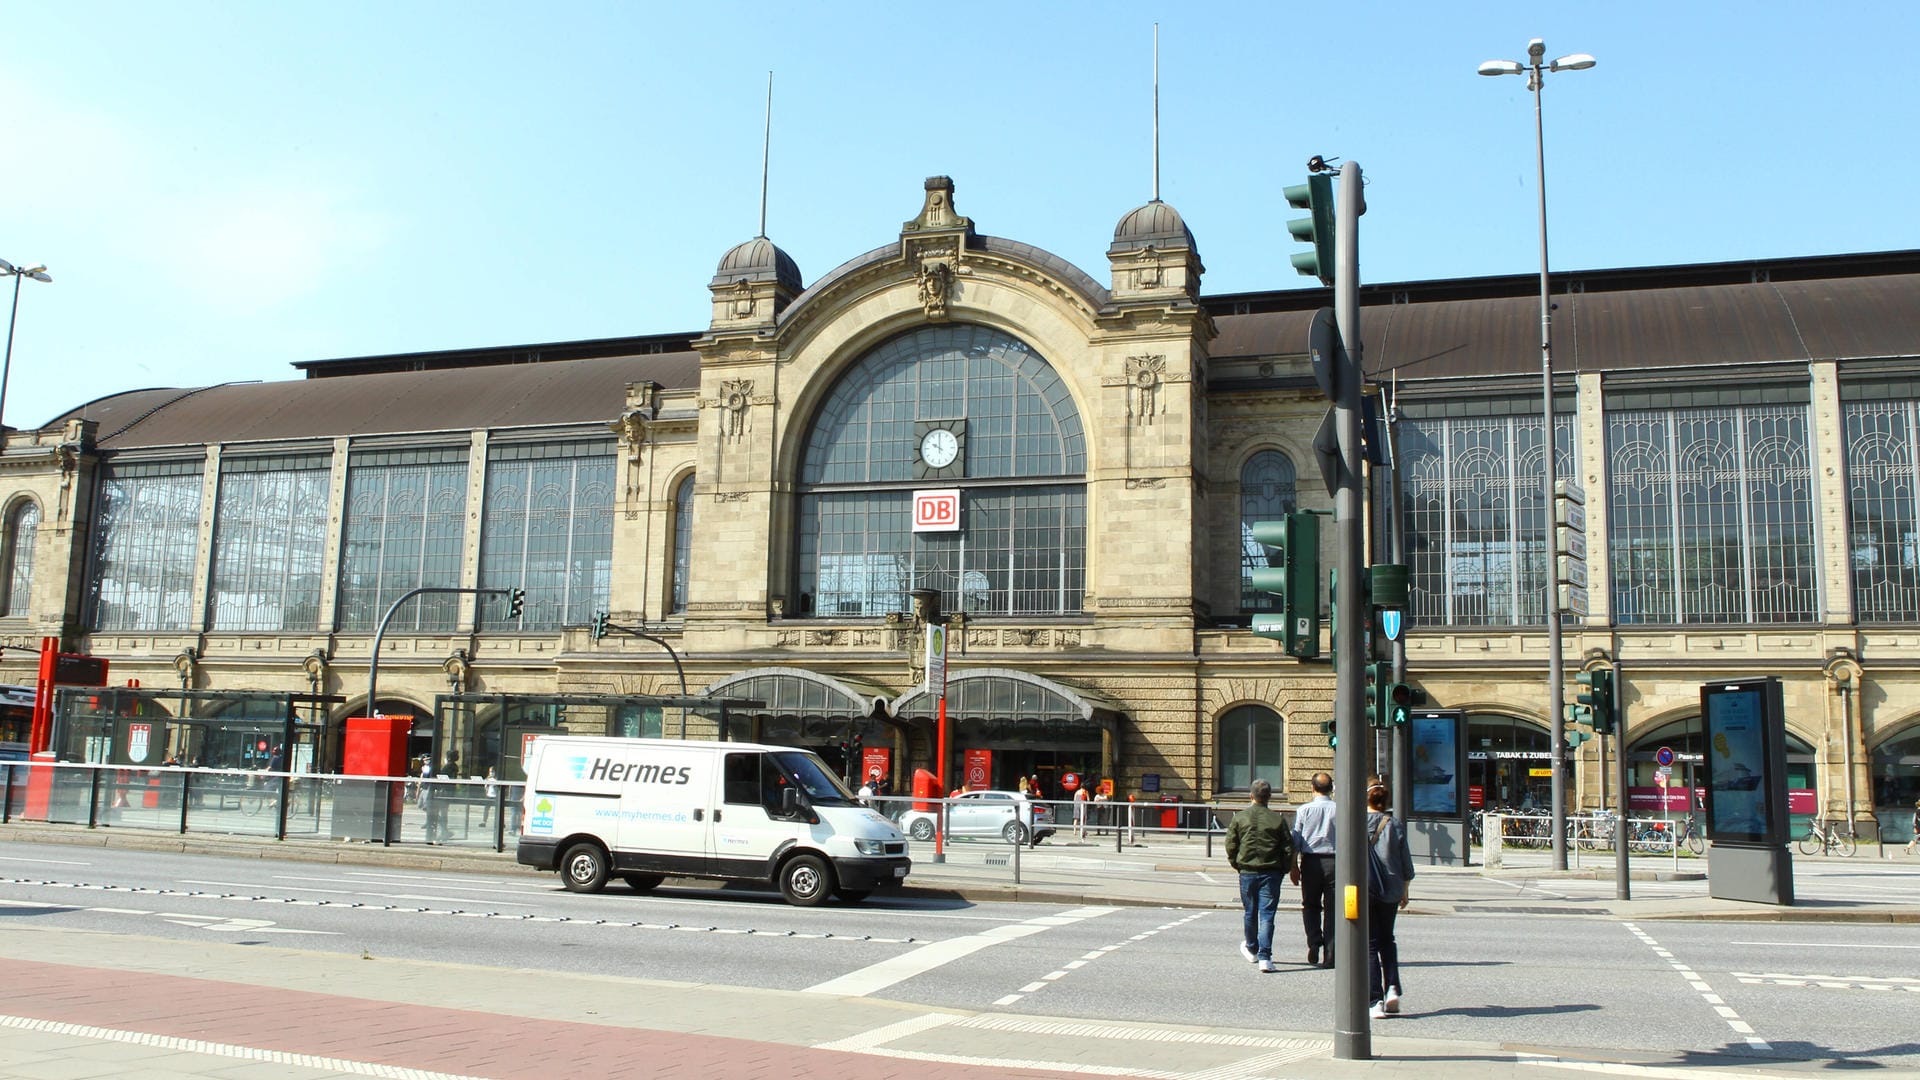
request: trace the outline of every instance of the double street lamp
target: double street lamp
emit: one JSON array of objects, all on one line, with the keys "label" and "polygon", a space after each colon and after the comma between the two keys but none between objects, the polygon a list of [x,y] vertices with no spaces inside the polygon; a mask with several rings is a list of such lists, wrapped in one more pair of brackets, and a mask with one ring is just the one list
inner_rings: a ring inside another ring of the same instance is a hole
[{"label": "double street lamp", "polygon": [[1597,63],[1592,55],[1577,53],[1546,62],[1544,40],[1536,38],[1529,41],[1527,62],[1492,60],[1481,63],[1477,73],[1487,76],[1526,75],[1535,106],[1540,266],[1541,369],[1543,381],[1543,431],[1545,606],[1549,657],[1548,690],[1550,731],[1553,867],[1564,870],[1568,866],[1565,835],[1566,779],[1562,766],[1565,730],[1560,610],[1553,539],[1555,535],[1556,451],[1545,174],[1541,94],[1546,73],[1591,68]]},{"label": "double street lamp", "polygon": [[10,373],[10,362],[18,304],[21,278],[30,278],[42,282],[52,282],[44,264],[39,264],[29,267],[17,267],[4,259],[0,259],[0,276],[12,276],[15,281],[4,358],[0,363],[0,432],[4,432],[4,408],[7,384]]}]

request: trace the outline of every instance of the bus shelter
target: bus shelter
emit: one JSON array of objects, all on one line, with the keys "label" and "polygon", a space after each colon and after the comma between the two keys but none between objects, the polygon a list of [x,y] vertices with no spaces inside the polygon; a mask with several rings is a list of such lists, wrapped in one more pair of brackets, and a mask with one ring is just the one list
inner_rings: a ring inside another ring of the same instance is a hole
[{"label": "bus shelter", "polygon": [[50,745],[58,760],[139,767],[174,765],[222,769],[291,772],[324,771],[324,764],[337,758],[337,748],[329,746],[328,707],[345,701],[341,696],[303,692],[252,690],[196,690],[125,687],[65,687],[57,689]]}]

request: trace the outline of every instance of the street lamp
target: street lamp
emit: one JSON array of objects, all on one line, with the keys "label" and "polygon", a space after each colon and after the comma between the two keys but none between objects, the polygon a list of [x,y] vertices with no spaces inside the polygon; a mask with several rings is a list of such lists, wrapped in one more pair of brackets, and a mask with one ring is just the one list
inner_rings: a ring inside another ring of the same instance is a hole
[{"label": "street lamp", "polygon": [[1527,63],[1495,60],[1481,63],[1477,73],[1488,76],[1526,75],[1535,106],[1540,252],[1541,366],[1543,382],[1543,429],[1545,598],[1549,659],[1548,687],[1550,730],[1553,867],[1563,871],[1567,865],[1565,830],[1566,782],[1562,766],[1565,730],[1560,614],[1553,544],[1556,477],[1556,436],[1554,415],[1551,322],[1543,128],[1540,97],[1546,73],[1591,68],[1597,63],[1592,55],[1576,53],[1546,63],[1543,39],[1530,40]]},{"label": "street lamp", "polygon": [[4,259],[0,259],[0,275],[14,277],[14,287],[7,339],[5,348],[4,361],[0,361],[0,432],[4,432],[4,404],[10,367],[11,351],[16,320],[21,279],[26,276],[41,282],[52,282],[43,263],[28,267],[17,267]]}]

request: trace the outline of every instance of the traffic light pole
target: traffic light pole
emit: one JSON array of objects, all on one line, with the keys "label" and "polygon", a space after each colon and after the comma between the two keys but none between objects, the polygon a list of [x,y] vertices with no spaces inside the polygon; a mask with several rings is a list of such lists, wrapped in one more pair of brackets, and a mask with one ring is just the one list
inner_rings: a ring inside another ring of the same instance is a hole
[{"label": "traffic light pole", "polygon": [[1337,580],[1333,600],[1337,610],[1336,655],[1349,659],[1337,667],[1335,717],[1343,737],[1335,749],[1335,857],[1336,905],[1345,917],[1335,921],[1334,1057],[1345,1059],[1371,1059],[1368,1007],[1368,928],[1365,782],[1372,734],[1364,719],[1364,679],[1368,657],[1364,647],[1370,617],[1363,585],[1367,571],[1363,547],[1364,500],[1362,482],[1362,344],[1359,319],[1358,218],[1363,208],[1362,173],[1359,163],[1349,160],[1339,170],[1340,189],[1336,200],[1334,309],[1344,357],[1338,372],[1335,419],[1342,473],[1334,496]]},{"label": "traffic light pole", "polygon": [[[1387,489],[1385,500],[1387,516],[1388,561],[1393,564],[1406,564],[1403,506],[1397,439],[1397,401],[1383,398],[1380,414],[1388,446]],[[1390,724],[1390,780],[1391,804],[1398,819],[1405,824],[1411,809],[1411,770],[1412,766],[1411,722]],[[1407,618],[1403,617],[1401,632],[1389,643],[1394,684],[1407,683],[1406,646]]]},{"label": "traffic light pole", "polygon": [[524,589],[515,588],[427,587],[420,587],[405,593],[392,602],[382,619],[374,637],[369,660],[366,716],[376,716],[378,665],[384,636],[393,617],[406,602],[420,595],[433,594],[453,594],[494,595],[508,597],[510,602],[510,617],[518,618],[520,612],[518,606],[524,596]]},{"label": "traffic light pole", "polygon": [[[1613,741],[1619,805],[1617,819],[1615,851],[1615,870],[1616,900],[1626,901],[1631,899],[1631,891],[1627,835],[1627,824],[1630,818],[1630,798],[1628,788],[1628,770],[1625,713],[1619,706],[1620,669],[1617,659],[1613,664],[1610,688],[1613,705],[1613,722],[1610,737]],[[1690,814],[1692,796],[1691,785],[1687,785]]]},{"label": "traffic light pole", "polygon": [[[636,627],[612,623],[606,619],[604,611],[596,614],[594,629],[596,641],[607,632],[615,631],[644,640],[659,646],[667,652],[675,668],[683,698],[690,696],[688,686],[681,661],[677,653],[669,642]],[[687,725],[687,709],[683,703],[681,710],[680,739],[685,740]],[[728,737],[724,721],[720,726],[719,741],[726,741]]]}]

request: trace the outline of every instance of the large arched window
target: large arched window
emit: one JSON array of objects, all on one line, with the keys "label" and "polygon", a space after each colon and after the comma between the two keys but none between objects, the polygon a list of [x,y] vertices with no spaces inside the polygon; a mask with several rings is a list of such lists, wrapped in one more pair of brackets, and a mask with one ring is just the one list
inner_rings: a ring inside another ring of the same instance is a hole
[{"label": "large arched window", "polygon": [[1285,775],[1283,767],[1284,721],[1277,713],[1262,705],[1246,704],[1234,708],[1222,715],[1217,724],[1218,750],[1217,790],[1222,793],[1248,791],[1254,779],[1267,779],[1277,791],[1285,788]]},{"label": "large arched window", "polygon": [[[908,609],[907,592],[917,588],[939,588],[946,609],[986,615],[1050,614],[1082,610],[1085,572],[1085,440],[1077,410],[1059,374],[1027,345],[995,329],[968,325],[941,325],[908,332],[879,346],[851,366],[826,397],[809,433],[800,469],[797,576],[798,613],[819,616],[874,616]],[[912,492],[942,487],[960,489],[960,528],[949,531],[913,531]],[[919,448],[931,436],[933,449],[924,459]]]},{"label": "large arched window", "polygon": [[672,556],[670,613],[684,613],[687,606],[687,593],[690,564],[691,537],[694,477],[690,474],[676,486],[674,496],[674,519],[672,535]]},{"label": "large arched window", "polygon": [[1269,565],[1274,550],[1254,540],[1251,528],[1254,522],[1276,520],[1296,509],[1296,471],[1293,461],[1285,454],[1276,450],[1263,450],[1251,456],[1241,470],[1240,487],[1242,574],[1242,611],[1268,611],[1276,609],[1278,598],[1272,594],[1251,588],[1251,570]]},{"label": "large arched window", "polygon": [[4,534],[4,578],[6,585],[1,601],[0,615],[15,617],[27,615],[30,611],[34,552],[41,512],[39,505],[30,499],[24,499],[8,514]]}]

